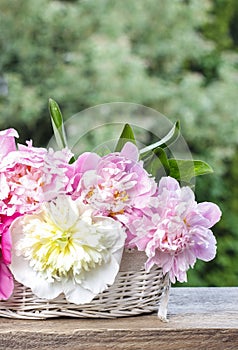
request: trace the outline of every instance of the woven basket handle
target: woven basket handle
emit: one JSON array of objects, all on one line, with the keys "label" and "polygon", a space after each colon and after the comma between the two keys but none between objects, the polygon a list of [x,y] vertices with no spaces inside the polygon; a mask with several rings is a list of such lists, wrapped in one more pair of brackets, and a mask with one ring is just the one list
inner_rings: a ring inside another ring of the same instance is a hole
[{"label": "woven basket handle", "polygon": [[164,281],[165,287],[164,292],[161,299],[158,310],[158,317],[161,321],[166,322],[168,322],[167,315],[167,310],[169,297],[170,285],[169,275],[168,272],[165,276],[165,280]]}]

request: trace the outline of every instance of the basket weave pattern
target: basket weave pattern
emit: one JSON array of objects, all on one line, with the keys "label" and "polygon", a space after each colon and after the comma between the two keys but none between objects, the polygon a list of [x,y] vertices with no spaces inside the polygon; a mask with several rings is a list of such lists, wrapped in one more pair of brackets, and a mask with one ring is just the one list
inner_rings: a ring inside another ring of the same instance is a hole
[{"label": "basket weave pattern", "polygon": [[86,318],[110,318],[128,316],[132,316],[145,313],[150,313],[158,309],[158,306],[162,299],[166,288],[168,288],[168,278],[163,274],[161,269],[157,267],[152,268],[150,272],[145,271],[143,265],[145,257],[144,253],[136,252],[131,253],[127,252],[123,255],[120,270],[113,285],[93,299],[89,304],[79,305],[70,303],[64,298],[63,294],[52,300],[40,299],[32,293],[31,289],[26,287],[15,281],[15,286],[13,294],[8,300],[0,302],[0,317],[28,319],[41,319],[65,316],[69,317]]}]

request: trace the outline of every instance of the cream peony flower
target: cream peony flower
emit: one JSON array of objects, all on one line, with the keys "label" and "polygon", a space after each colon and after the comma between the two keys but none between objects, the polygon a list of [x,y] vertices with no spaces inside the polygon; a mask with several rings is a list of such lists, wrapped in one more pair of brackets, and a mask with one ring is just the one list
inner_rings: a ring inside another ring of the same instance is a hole
[{"label": "cream peony flower", "polygon": [[89,303],[96,295],[104,290],[113,283],[118,272],[125,241],[126,235],[121,224],[111,218],[105,217],[94,217],[92,208],[88,205],[83,204],[80,199],[73,201],[70,196],[63,195],[50,202],[43,204],[38,212],[17,218],[11,226],[11,232],[13,244],[12,261],[10,268],[16,280],[30,288],[39,298],[53,299],[63,292],[68,301],[77,304]]}]

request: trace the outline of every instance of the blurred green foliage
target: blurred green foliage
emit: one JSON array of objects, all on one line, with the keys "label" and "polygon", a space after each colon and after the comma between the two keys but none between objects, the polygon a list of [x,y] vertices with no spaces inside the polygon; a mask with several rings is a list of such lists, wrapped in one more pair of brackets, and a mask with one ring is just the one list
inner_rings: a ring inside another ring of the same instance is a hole
[{"label": "blurred green foliage", "polygon": [[189,0],[185,1],[141,0],[120,1],[112,0],[59,1],[41,0],[0,0],[0,128],[15,127],[21,134],[20,142],[31,137],[37,146],[46,145],[52,134],[47,102],[49,97],[54,98],[60,105],[65,117],[69,117],[85,108],[103,103],[117,101],[133,102],[152,107],[169,117],[173,121],[180,119],[183,135],[188,143],[194,158],[208,161],[216,173],[199,179],[195,185],[198,201],[214,201],[220,205],[223,211],[223,220],[213,229],[218,241],[218,253],[216,259],[209,264],[197,263],[195,269],[189,272],[189,285],[237,285],[238,281],[238,224],[238,188],[236,181],[238,174],[238,52],[238,2],[234,0]]}]

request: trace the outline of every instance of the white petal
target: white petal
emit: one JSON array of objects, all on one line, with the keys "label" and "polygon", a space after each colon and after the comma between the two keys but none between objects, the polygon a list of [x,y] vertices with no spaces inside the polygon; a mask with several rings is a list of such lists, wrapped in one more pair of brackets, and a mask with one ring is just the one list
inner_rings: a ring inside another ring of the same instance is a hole
[{"label": "white petal", "polygon": [[71,227],[75,223],[78,218],[78,209],[76,203],[68,196],[66,196],[62,195],[58,197],[53,201],[45,204],[46,209],[49,214],[51,220],[58,226],[66,230]]},{"label": "white petal", "polygon": [[96,294],[100,293],[106,289],[107,289],[108,285],[112,285],[119,270],[119,265],[114,257],[112,256],[111,260],[109,263],[101,265],[101,266],[95,269],[90,271],[86,274],[85,275],[85,279],[86,280],[82,281],[82,286],[90,290],[95,294]]},{"label": "white petal", "polygon": [[114,220],[114,219],[106,217],[100,217],[98,216],[94,218],[94,222],[100,224],[101,224],[101,228],[98,224],[97,229],[99,232],[103,232],[104,236],[104,241],[109,243],[105,246],[109,247],[111,244],[111,251],[112,253],[123,247],[125,242],[126,236],[125,230],[122,226],[120,222]]},{"label": "white petal", "polygon": [[63,291],[67,300],[68,301],[75,304],[79,305],[80,304],[90,303],[92,300],[92,299],[97,295],[92,292],[91,291],[84,288],[79,285],[75,285],[72,281],[68,281],[63,284]]},{"label": "white petal", "polygon": [[28,263],[24,258],[20,256],[13,255],[11,264],[10,269],[13,274],[14,278],[20,283],[27,287],[31,288],[32,292],[40,298],[53,299],[57,297],[62,291],[62,288],[60,284],[56,282],[52,283],[49,283],[30,267]]}]

